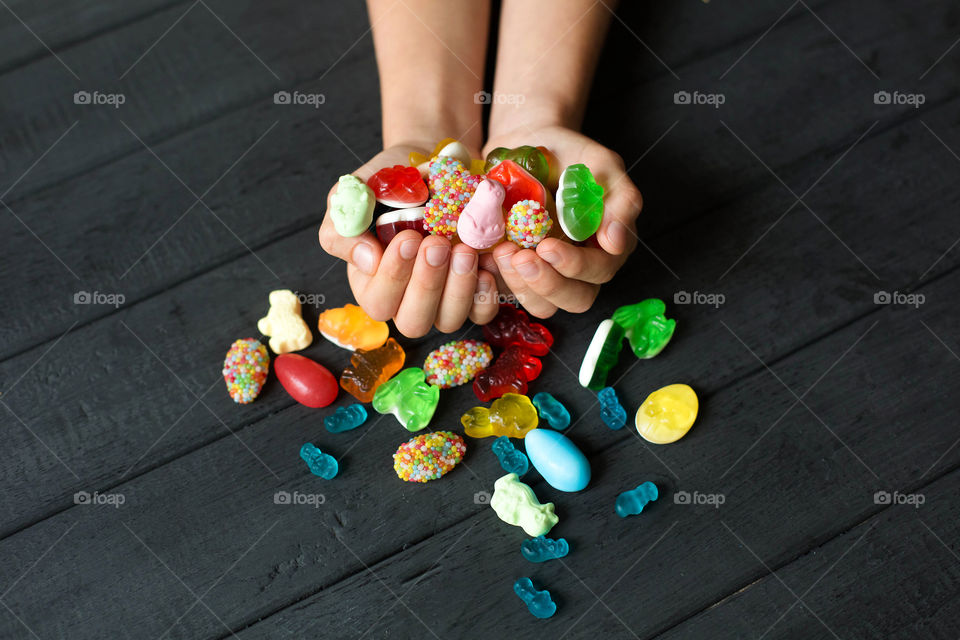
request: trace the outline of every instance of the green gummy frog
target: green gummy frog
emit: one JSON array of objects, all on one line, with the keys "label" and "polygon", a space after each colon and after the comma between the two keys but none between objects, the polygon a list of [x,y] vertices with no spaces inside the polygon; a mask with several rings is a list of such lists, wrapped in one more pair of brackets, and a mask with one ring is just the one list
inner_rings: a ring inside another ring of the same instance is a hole
[{"label": "green gummy frog", "polygon": [[534,146],[525,145],[512,149],[501,147],[494,148],[487,156],[484,169],[485,173],[504,160],[509,159],[521,166],[542,184],[546,184],[549,176],[549,165],[544,153]]},{"label": "green gummy frog", "polygon": [[337,191],[331,196],[329,215],[331,215],[334,226],[338,234],[344,237],[354,237],[362,233],[369,228],[372,222],[375,203],[375,198],[371,189],[362,181],[352,174],[339,177]]},{"label": "green gummy frog", "polygon": [[439,398],[439,387],[426,383],[424,371],[418,367],[411,367],[403,370],[394,377],[377,388],[372,400],[372,406],[380,414],[393,414],[408,431],[415,432],[427,427],[436,409]]},{"label": "green gummy frog", "polygon": [[559,223],[565,234],[574,241],[582,241],[596,233],[601,223],[603,215],[603,187],[596,182],[589,168],[583,164],[575,164],[567,167],[560,176],[556,200]]},{"label": "green gummy frog", "polygon": [[656,298],[650,298],[638,303],[621,307],[616,310],[613,315],[614,322],[622,327],[634,353],[639,359],[649,359],[659,354],[671,340],[676,326],[676,321],[665,317],[666,304],[661,300]]},{"label": "green gummy frog", "polygon": [[510,473],[496,480],[494,487],[494,493],[490,501],[490,505],[495,511],[500,519],[509,524],[521,527],[529,536],[534,537],[546,534],[560,519],[554,514],[554,503],[540,504],[532,489],[527,485],[521,482],[515,473]]}]

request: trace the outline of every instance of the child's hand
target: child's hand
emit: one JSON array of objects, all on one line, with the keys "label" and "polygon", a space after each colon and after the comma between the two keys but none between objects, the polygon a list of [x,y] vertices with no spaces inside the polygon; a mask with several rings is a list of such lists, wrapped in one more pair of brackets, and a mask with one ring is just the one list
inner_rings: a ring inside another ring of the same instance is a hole
[{"label": "child's hand", "polygon": [[[434,326],[446,333],[458,330],[468,317],[477,324],[489,322],[497,312],[497,296],[494,276],[478,267],[477,251],[461,243],[453,247],[447,238],[436,236],[424,238],[414,231],[406,230],[394,237],[387,247],[382,247],[376,236],[369,231],[353,238],[344,238],[335,231],[331,219],[326,214],[319,231],[320,244],[327,253],[346,261],[348,279],[357,302],[373,318],[379,320],[393,319],[397,328],[403,335],[413,338],[423,336]],[[364,182],[379,169],[397,164],[407,165],[409,151],[428,153],[426,149],[405,145],[398,145],[383,151],[353,173]],[[328,194],[327,207],[329,211],[329,197],[335,190],[335,184]]]},{"label": "child's hand", "polygon": [[[623,161],[619,155],[580,133],[560,126],[548,126],[534,129],[524,127],[486,142],[484,154],[496,147],[512,148],[526,144],[546,147],[557,157],[560,170],[572,164],[583,163],[590,168],[598,183],[604,187],[604,211],[603,220],[597,234],[581,247],[576,246],[563,236],[546,238],[534,249],[521,249],[513,243],[505,242],[495,248],[492,255],[481,255],[481,267],[497,275],[500,292],[511,291],[530,313],[541,318],[551,316],[558,308],[571,312],[583,312],[590,308],[599,290],[599,285],[610,280],[624,263],[637,244],[635,221],[642,207],[642,195],[625,172]],[[555,193],[556,184],[546,186]]]}]

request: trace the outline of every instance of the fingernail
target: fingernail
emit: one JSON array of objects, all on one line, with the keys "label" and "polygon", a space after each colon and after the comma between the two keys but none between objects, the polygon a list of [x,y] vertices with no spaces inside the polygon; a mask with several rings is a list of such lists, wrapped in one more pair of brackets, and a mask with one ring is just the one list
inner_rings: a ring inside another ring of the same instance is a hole
[{"label": "fingernail", "polygon": [[550,252],[544,252],[546,253],[538,254],[541,258],[552,265],[556,265],[560,263],[561,259],[558,253]]},{"label": "fingernail", "polygon": [[403,260],[412,260],[416,255],[419,247],[420,241],[411,239],[409,240],[405,240],[401,245],[399,251],[400,255]]},{"label": "fingernail", "polygon": [[482,279],[478,281],[478,293],[488,293],[491,289],[491,284],[487,279]]},{"label": "fingernail", "polygon": [[353,250],[351,254],[351,258],[354,265],[364,273],[368,275],[372,275],[373,271],[374,256],[371,247],[365,243],[359,243]]},{"label": "fingernail", "polygon": [[429,265],[433,267],[439,267],[445,264],[449,253],[449,247],[444,245],[438,246],[429,247],[426,251],[426,260]]},{"label": "fingernail", "polygon": [[606,234],[607,239],[614,249],[621,251],[625,250],[627,246],[627,237],[628,231],[626,227],[618,221],[613,221],[608,226]]},{"label": "fingernail", "polygon": [[458,253],[453,256],[452,263],[453,272],[458,275],[463,275],[472,272],[476,263],[476,254],[472,253]]},{"label": "fingernail", "polygon": [[515,267],[522,277],[527,280],[534,279],[539,275],[539,266],[534,262],[530,261],[517,264]]},{"label": "fingernail", "polygon": [[501,273],[512,273],[514,269],[511,262],[511,257],[508,255],[495,259]]}]

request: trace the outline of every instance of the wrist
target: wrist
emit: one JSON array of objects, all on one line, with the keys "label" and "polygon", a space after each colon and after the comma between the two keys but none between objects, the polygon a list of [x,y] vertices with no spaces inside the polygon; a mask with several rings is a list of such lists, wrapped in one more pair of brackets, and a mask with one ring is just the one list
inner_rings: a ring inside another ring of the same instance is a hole
[{"label": "wrist", "polygon": [[560,97],[540,94],[535,97],[528,96],[521,102],[512,104],[502,103],[494,103],[489,122],[489,139],[522,129],[535,130],[556,126],[579,131],[582,119],[582,115],[577,108]]}]

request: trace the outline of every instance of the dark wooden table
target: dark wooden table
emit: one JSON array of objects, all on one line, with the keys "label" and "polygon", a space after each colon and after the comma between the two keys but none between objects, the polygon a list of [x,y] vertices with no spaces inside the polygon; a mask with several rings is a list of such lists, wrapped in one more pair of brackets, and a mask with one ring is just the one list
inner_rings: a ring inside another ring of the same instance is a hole
[{"label": "dark wooden table", "polygon": [[[622,154],[646,198],[637,253],[588,313],[549,318],[558,345],[531,391],[550,390],[575,414],[570,435],[591,459],[595,478],[586,492],[559,494],[532,473],[529,481],[543,500],[554,500],[571,553],[564,561],[532,566],[518,552],[523,535],[474,498],[502,474],[487,441],[469,441],[466,462],[441,482],[416,487],[397,481],[389,457],[408,434],[389,417],[340,436],[324,431],[321,411],[296,405],[273,379],[253,405],[236,406],[224,391],[219,365],[230,342],[255,333],[270,290],[283,287],[314,296],[305,316],[352,301],[341,267],[315,241],[327,187],[379,149],[377,72],[362,3],[130,0],[6,0],[0,10],[0,159],[2,467],[0,502],[0,637],[7,638],[597,638],[956,638],[960,632],[960,450],[957,425],[960,162],[959,9],[948,2],[736,0],[630,3],[616,15],[584,129]],[[631,429],[613,432],[601,424],[594,394],[578,386],[575,371],[595,326],[619,305],[654,296],[665,299],[679,326],[673,343],[653,361],[623,357],[615,384],[631,413],[655,387],[686,381],[699,392],[702,413],[688,437],[670,446],[649,446]],[[560,608],[548,622],[531,618],[510,587],[523,574],[550,589]],[[612,511],[615,496],[647,479],[658,483],[662,498],[639,517],[621,520]],[[296,454],[306,440],[341,458],[341,474],[330,483],[311,476]],[[475,402],[469,388],[445,392],[432,427],[459,429],[458,416]],[[320,338],[305,353],[339,371],[349,355]],[[446,338],[436,333],[402,342],[413,365]],[[323,106],[274,104],[274,91],[324,94]],[[274,504],[277,491],[325,496],[320,506]]]}]

